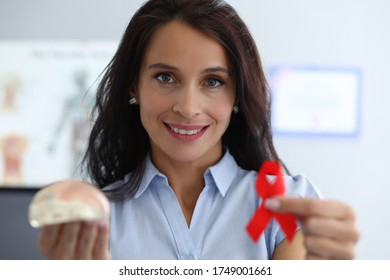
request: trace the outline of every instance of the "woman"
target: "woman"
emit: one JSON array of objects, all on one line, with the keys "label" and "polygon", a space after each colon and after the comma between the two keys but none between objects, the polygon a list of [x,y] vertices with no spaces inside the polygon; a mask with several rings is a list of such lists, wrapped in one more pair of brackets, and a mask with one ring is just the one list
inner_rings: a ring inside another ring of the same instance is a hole
[{"label": "woman", "polygon": [[43,253],[50,258],[189,259],[353,259],[358,236],[353,209],[341,202],[320,200],[318,192],[307,179],[301,176],[286,176],[287,196],[270,198],[264,202],[267,207],[276,212],[293,214],[299,219],[300,227],[291,242],[287,241],[277,222],[272,221],[255,244],[244,229],[261,202],[254,188],[257,172],[265,159],[281,162],[273,146],[270,125],[270,98],[257,49],[248,29],[232,7],[223,1],[207,0],[152,0],[145,3],[130,21],[117,52],[108,67],[98,90],[96,107],[98,115],[91,134],[85,160],[90,175],[96,185],[100,186],[111,200],[110,230],[107,224],[78,222],[46,227],[42,230],[40,246]]}]

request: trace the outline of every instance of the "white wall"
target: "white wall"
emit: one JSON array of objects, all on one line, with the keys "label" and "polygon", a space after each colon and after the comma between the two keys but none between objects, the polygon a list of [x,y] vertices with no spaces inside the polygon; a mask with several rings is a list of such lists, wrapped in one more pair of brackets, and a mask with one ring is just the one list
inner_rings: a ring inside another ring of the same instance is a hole
[{"label": "white wall", "polygon": [[[314,181],[326,197],[344,200],[356,208],[358,216],[358,225],[362,233],[358,249],[358,259],[390,259],[390,223],[386,223],[387,216],[390,212],[390,205],[387,200],[390,195],[390,185],[386,179],[388,173],[390,153],[390,110],[386,110],[390,103],[390,91],[387,85],[390,77],[390,1],[386,0],[252,0],[229,0],[248,24],[256,40],[266,67],[281,64],[352,67],[360,69],[363,77],[362,100],[362,116],[361,133],[357,139],[329,138],[279,137],[274,140],[280,154],[290,168],[295,173],[304,173]],[[118,40],[131,16],[143,1],[139,0],[69,0],[65,1],[53,0],[0,0],[0,39],[87,39]]]}]

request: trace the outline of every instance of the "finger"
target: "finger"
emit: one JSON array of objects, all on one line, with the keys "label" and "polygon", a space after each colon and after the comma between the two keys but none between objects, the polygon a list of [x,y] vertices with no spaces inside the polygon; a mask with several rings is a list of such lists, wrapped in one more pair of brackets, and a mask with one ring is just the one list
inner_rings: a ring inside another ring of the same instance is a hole
[{"label": "finger", "polygon": [[355,256],[355,248],[354,243],[340,242],[332,239],[313,236],[306,236],[304,243],[308,254],[317,255],[323,258],[328,259],[353,259]]},{"label": "finger", "polygon": [[97,235],[98,230],[98,226],[96,222],[92,222],[87,221],[89,222],[84,222],[82,223],[79,236],[77,246],[76,245],[75,258],[78,259],[87,260],[92,259],[93,255],[93,251]]},{"label": "finger", "polygon": [[308,217],[300,220],[303,231],[305,235],[311,235],[321,237],[332,238],[330,239],[349,241],[355,243],[359,240],[359,232],[353,224],[337,219],[326,218],[320,217]]},{"label": "finger", "polygon": [[79,233],[81,223],[79,222],[71,222],[73,223],[69,223],[63,224],[61,226],[60,233],[57,245],[54,251],[52,258],[57,259],[73,259],[75,256],[75,251]]},{"label": "finger", "polygon": [[39,238],[39,242],[38,240],[39,247],[43,255],[45,255],[47,258],[50,253],[50,252],[55,245],[57,241],[60,225],[56,224],[54,225],[50,225],[43,227],[40,233]]},{"label": "finger", "polygon": [[326,260],[328,259],[324,257],[316,254],[311,253],[307,253],[306,258],[304,259],[309,260]]},{"label": "finger", "polygon": [[294,214],[298,216],[319,216],[342,219],[348,219],[355,220],[355,213],[351,207],[339,201],[333,200],[323,200],[312,198],[281,197],[275,197],[265,200],[264,205],[267,209],[277,212],[282,213],[290,213]]},{"label": "finger", "polygon": [[93,255],[93,259],[109,259],[111,258],[110,254],[108,250],[109,246],[109,227],[108,222],[104,221],[99,223],[96,241],[95,244]]}]

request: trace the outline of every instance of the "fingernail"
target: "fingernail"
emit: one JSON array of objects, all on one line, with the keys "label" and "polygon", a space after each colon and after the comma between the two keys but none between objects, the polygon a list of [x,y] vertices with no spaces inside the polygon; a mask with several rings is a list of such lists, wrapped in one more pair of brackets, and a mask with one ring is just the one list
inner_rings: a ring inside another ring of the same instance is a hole
[{"label": "fingernail", "polygon": [[271,199],[266,199],[264,203],[265,208],[272,210],[277,210],[280,206],[280,201],[276,199],[270,198]]}]

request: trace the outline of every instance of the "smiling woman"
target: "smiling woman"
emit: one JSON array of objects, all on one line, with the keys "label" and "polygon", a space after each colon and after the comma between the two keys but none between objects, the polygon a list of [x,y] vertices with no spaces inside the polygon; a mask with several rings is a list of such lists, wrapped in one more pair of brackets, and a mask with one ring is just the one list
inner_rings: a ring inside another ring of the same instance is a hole
[{"label": "smiling woman", "polygon": [[[194,29],[187,24],[174,21],[165,25],[155,32],[151,38],[142,63],[138,87],[130,94],[139,100],[141,121],[150,138],[152,159],[157,168],[170,178],[177,172],[171,172],[185,166],[196,165],[201,171],[217,163],[222,158],[222,136],[229,123],[235,100],[234,76],[229,75],[229,59],[223,47],[212,38]],[[190,171],[187,177],[177,176],[177,180],[186,181],[200,181],[193,178],[198,175]],[[201,190],[205,182],[200,182],[199,186],[191,186],[191,189]],[[185,182],[177,182],[180,186]]]},{"label": "smiling woman", "polygon": [[[170,184],[177,197],[186,218],[186,223],[190,224],[192,214],[195,207],[196,201],[204,186],[203,173],[208,167],[217,163],[222,158],[222,136],[229,123],[235,100],[234,78],[229,74],[229,59],[223,47],[212,38],[179,21],[174,21],[165,25],[155,32],[151,38],[142,63],[138,88],[130,94],[139,100],[141,121],[150,138],[152,160],[157,169],[167,176]],[[188,201],[188,194],[195,199]],[[194,167],[200,172],[194,172]]]},{"label": "smiling woman", "polygon": [[79,221],[61,224],[56,231],[46,227],[42,229],[41,240],[53,240],[50,246],[42,246],[43,253],[50,258],[107,258],[111,256],[116,259],[328,259],[353,258],[358,235],[353,209],[344,203],[318,199],[321,195],[308,179],[302,176],[284,176],[288,197],[274,197],[263,204],[274,212],[293,213],[301,225],[292,241],[288,242],[278,223],[273,220],[255,244],[246,232],[246,226],[261,202],[254,188],[258,170],[267,159],[281,163],[273,145],[270,127],[270,99],[257,48],[246,26],[232,7],[223,1],[207,0],[150,0],[140,8],[129,23],[120,45],[99,86],[95,108],[97,115],[90,137],[85,163],[94,184],[98,185],[111,201],[110,238],[106,237],[108,224],[92,229]]}]

